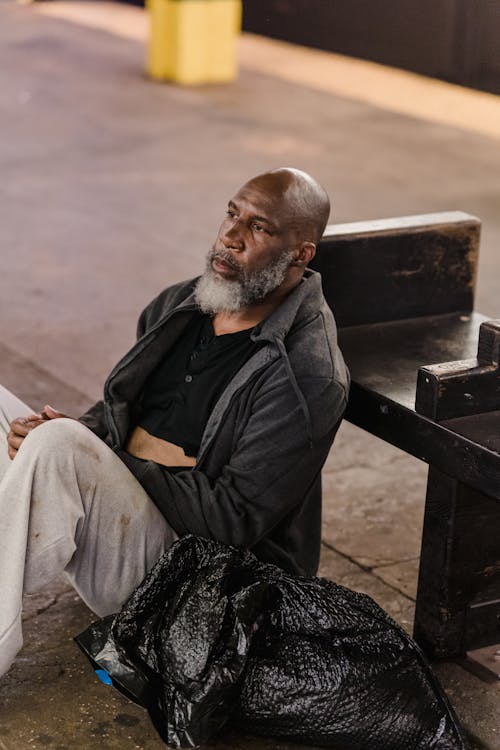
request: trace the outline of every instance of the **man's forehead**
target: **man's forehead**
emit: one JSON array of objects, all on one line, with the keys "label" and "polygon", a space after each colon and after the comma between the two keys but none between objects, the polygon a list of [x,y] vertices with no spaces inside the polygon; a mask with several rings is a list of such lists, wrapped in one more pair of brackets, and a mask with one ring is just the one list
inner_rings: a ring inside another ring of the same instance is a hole
[{"label": "man's forehead", "polygon": [[288,208],[288,202],[282,191],[270,189],[268,185],[255,181],[250,181],[241,187],[232,199],[233,203],[238,206],[243,206],[249,211],[263,215],[269,214],[276,218],[276,213],[284,218],[289,213]]}]

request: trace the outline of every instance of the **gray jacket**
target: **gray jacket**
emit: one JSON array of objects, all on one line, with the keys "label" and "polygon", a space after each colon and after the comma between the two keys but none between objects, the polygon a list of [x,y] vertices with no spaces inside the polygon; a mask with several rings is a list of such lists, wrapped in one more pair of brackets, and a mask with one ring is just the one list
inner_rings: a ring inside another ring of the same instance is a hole
[{"label": "gray jacket", "polygon": [[307,269],[302,281],[272,314],[253,331],[252,337],[262,345],[242,367],[220,397],[206,425],[195,468],[173,474],[160,464],[135,458],[123,450],[128,434],[138,420],[142,389],[147,378],[190,321],[196,308],[193,291],[196,279],[167,288],[145,308],[138,321],[138,341],[112,371],[104,387],[104,398],[79,419],[117,452],[179,535],[188,533],[251,549],[262,561],[274,563],[288,571],[306,575],[315,574],[319,560],[321,524],[321,492],[320,473],[343,414],[347,402],[348,374],[337,343],[334,318],[322,294],[320,274]]}]

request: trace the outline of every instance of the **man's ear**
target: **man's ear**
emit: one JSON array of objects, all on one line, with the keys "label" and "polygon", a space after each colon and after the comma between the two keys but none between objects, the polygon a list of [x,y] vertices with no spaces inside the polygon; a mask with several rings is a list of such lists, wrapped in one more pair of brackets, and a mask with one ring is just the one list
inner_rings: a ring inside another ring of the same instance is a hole
[{"label": "man's ear", "polygon": [[314,257],[316,253],[316,247],[315,243],[309,241],[305,241],[295,250],[294,255],[293,265],[299,266],[306,267]]}]

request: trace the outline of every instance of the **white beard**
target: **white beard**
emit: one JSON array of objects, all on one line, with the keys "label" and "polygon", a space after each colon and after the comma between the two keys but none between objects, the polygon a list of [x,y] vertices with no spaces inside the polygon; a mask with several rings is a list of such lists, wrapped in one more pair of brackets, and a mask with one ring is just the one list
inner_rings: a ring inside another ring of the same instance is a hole
[{"label": "white beard", "polygon": [[234,312],[239,310],[243,307],[242,302],[242,291],[240,281],[229,281],[216,276],[212,271],[207,269],[198,281],[194,291],[196,302],[203,313],[213,315],[219,312]]},{"label": "white beard", "polygon": [[213,315],[219,312],[235,312],[261,302],[283,282],[292,259],[292,252],[286,252],[261,270],[248,274],[239,266],[238,271],[238,278],[229,280],[222,278],[215,273],[211,264],[215,254],[213,250],[208,255],[206,270],[198,281],[194,291],[196,302],[203,313]]}]

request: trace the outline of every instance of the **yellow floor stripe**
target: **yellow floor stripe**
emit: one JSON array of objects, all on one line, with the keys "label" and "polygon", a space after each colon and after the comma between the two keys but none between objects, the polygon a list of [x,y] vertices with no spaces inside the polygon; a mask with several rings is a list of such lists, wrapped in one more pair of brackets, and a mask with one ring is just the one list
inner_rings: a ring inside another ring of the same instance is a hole
[{"label": "yellow floor stripe", "polygon": [[[500,138],[500,97],[373,63],[244,33],[239,40],[239,58],[242,68],[272,76],[321,91],[368,103],[389,111],[468,130],[491,137]],[[35,12],[103,30],[123,37],[146,43],[148,37],[149,27],[147,12],[142,8],[118,3],[55,0],[49,3],[34,3],[30,7]]]},{"label": "yellow floor stripe", "polygon": [[337,95],[366,102],[391,111],[461,128],[500,138],[500,96],[477,91],[393,68],[336,54],[319,51],[251,35],[244,35],[240,42],[241,64],[245,67]]}]

